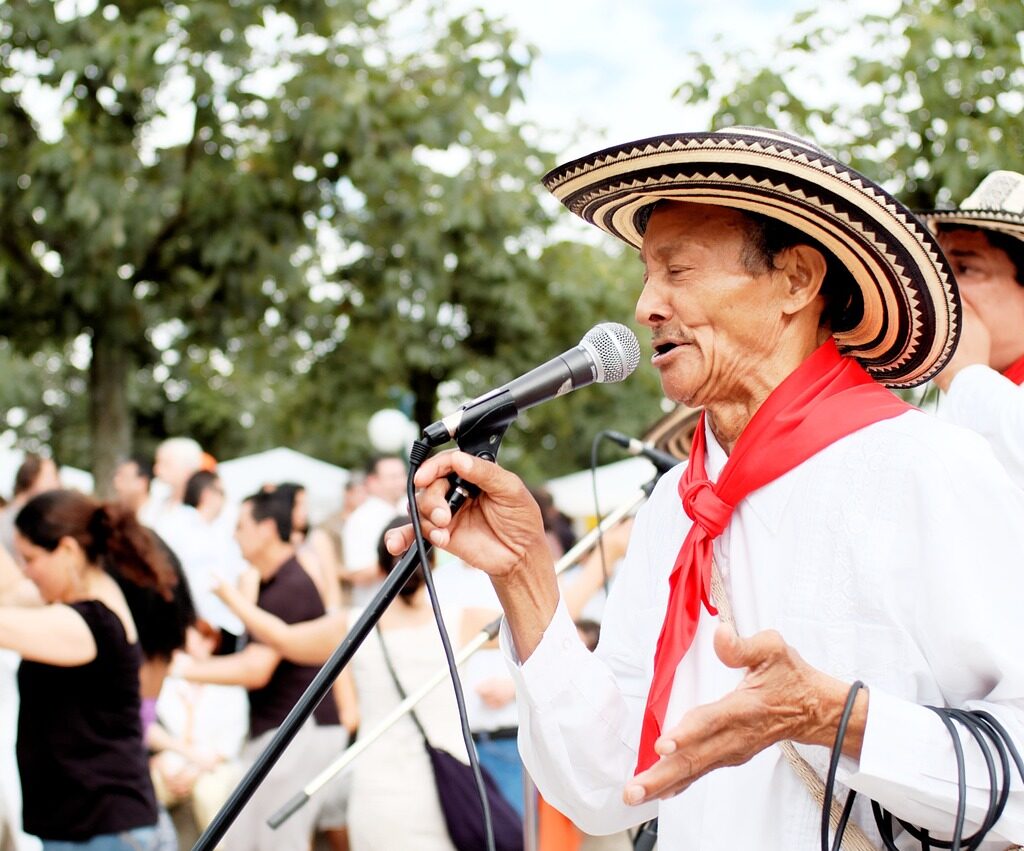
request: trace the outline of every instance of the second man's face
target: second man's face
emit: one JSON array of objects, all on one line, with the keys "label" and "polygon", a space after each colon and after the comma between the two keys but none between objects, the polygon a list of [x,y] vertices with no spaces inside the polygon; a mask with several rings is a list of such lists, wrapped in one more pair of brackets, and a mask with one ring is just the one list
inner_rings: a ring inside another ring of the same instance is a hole
[{"label": "second man's face", "polygon": [[[983,230],[963,228],[952,228],[939,230],[938,240],[953,269],[962,298],[972,306],[991,336],[993,361],[992,366],[1000,370],[1009,364],[998,362],[1020,349],[1020,332],[1024,327],[1024,287],[1017,281],[1015,265],[1005,251],[992,245]],[[1010,353],[1000,359],[1002,352]]]}]

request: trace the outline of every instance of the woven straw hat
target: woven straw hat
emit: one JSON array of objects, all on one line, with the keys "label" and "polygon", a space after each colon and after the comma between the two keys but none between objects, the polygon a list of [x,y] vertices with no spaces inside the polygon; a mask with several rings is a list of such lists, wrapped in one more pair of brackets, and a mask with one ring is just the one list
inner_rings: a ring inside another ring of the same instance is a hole
[{"label": "woven straw hat", "polygon": [[727,206],[779,219],[811,237],[836,256],[860,287],[864,311],[849,329],[834,333],[841,351],[857,359],[878,382],[895,388],[919,385],[940,370],[952,353],[959,331],[960,306],[954,278],[931,232],[902,204],[873,182],[804,140],[782,132],[758,128],[736,127],[722,132],[674,134],[644,139],[601,150],[556,168],[543,178],[544,185],[572,212],[635,248],[640,248],[646,215],[642,210],[660,199]]},{"label": "woven straw hat", "polygon": [[663,416],[644,433],[643,440],[652,444],[657,448],[681,460],[688,459],[693,438],[702,409],[689,407],[681,404]]},{"label": "woven straw hat", "polygon": [[918,214],[934,230],[941,225],[960,225],[997,231],[1024,240],[1024,175],[1016,172],[1001,170],[993,172],[983,179],[976,189],[956,209],[924,211]]}]

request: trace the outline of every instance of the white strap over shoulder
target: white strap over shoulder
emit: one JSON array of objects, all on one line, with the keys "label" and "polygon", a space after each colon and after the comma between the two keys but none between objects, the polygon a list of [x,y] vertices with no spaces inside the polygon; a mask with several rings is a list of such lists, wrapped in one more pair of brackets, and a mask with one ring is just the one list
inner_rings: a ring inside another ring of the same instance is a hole
[{"label": "white strap over shoulder", "polygon": [[[782,741],[777,744],[784,757],[804,783],[819,808],[823,806],[825,798],[825,790],[824,783],[817,773],[797,751],[791,741]],[[722,622],[735,628],[732,610],[717,564],[712,560],[712,596]],[[847,851],[879,851],[860,827],[851,820],[847,824],[841,847]],[[837,829],[842,813],[842,807],[837,800],[833,798],[830,811],[830,822],[833,832]]]}]

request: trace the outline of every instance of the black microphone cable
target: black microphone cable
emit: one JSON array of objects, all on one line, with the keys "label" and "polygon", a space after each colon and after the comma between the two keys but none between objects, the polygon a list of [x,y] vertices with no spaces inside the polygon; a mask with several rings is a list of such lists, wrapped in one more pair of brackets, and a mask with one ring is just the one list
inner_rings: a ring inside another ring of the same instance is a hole
[{"label": "black microphone cable", "polygon": [[[887,851],[901,851],[895,843],[894,820],[914,839],[921,843],[922,850],[949,849],[953,851],[973,851],[979,848],[1004,811],[1010,793],[1011,773],[1013,766],[1024,781],[1024,763],[1008,732],[996,718],[984,710],[971,711],[952,708],[929,706],[939,717],[950,734],[957,766],[958,803],[951,840],[942,840],[931,837],[929,832],[894,816],[875,801],[870,801],[875,823]],[[967,730],[978,745],[984,760],[989,778],[989,801],[985,816],[976,832],[967,838],[963,836],[967,802],[966,762],[958,724]],[[857,692],[864,685],[858,680],[851,686],[837,732],[826,781],[822,815],[821,838],[821,851],[838,851],[857,792],[850,790],[833,844],[828,844],[829,818],[837,768]]]},{"label": "black microphone cable", "polygon": [[429,455],[432,448],[427,442],[417,439],[410,449],[410,466],[407,481],[407,496],[420,564],[454,688],[463,739],[470,762],[484,818],[487,851],[495,851],[495,840],[491,814],[485,786],[470,728],[462,687],[449,636],[444,623],[433,579],[426,547],[421,528],[421,522],[413,480],[416,472]]}]

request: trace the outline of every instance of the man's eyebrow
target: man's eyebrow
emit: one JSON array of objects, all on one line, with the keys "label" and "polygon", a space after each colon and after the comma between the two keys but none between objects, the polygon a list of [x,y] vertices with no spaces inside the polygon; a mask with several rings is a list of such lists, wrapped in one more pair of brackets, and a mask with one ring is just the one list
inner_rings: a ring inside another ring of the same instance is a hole
[{"label": "man's eyebrow", "polygon": [[965,248],[953,248],[946,252],[949,256],[961,258],[979,258],[983,255],[975,249]]},{"label": "man's eyebrow", "polygon": [[661,258],[671,254],[683,248],[688,244],[686,239],[680,238],[661,244],[656,250],[652,252],[645,248],[641,248],[640,255],[641,262],[646,262],[647,258],[652,254],[657,258]]}]

